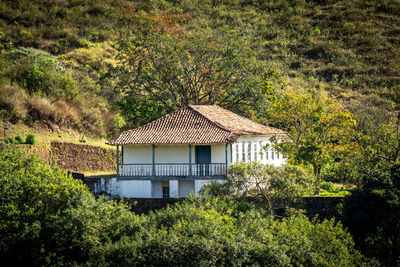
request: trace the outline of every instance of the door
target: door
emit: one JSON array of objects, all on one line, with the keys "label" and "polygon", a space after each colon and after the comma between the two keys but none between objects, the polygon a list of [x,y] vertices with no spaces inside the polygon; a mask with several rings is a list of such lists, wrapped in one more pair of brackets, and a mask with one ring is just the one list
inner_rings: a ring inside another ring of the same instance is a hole
[{"label": "door", "polygon": [[208,176],[209,174],[209,165],[211,162],[211,146],[207,145],[208,146],[196,146],[195,149],[195,159],[197,166],[197,175],[200,176]]}]

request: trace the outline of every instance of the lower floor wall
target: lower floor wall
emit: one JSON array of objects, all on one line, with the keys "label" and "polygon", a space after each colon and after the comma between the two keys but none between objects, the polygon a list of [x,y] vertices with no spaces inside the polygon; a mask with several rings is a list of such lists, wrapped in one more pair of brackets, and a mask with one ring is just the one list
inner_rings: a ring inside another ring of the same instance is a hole
[{"label": "lower floor wall", "polygon": [[188,196],[191,192],[198,193],[203,185],[213,181],[221,183],[224,181],[222,180],[167,180],[163,181],[141,180],[118,180],[115,178],[104,178],[97,181],[94,185],[92,190],[94,194],[105,194],[113,196],[111,197],[124,198],[182,198]]}]

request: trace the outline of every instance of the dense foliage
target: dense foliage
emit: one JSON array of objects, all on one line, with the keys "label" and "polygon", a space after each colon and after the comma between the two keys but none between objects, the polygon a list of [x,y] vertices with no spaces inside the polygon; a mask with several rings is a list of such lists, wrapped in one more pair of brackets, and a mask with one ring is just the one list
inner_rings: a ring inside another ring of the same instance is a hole
[{"label": "dense foliage", "polygon": [[262,265],[287,266],[310,265],[328,266],[337,265],[356,265],[361,263],[361,256],[355,249],[351,236],[334,220],[321,222],[310,221],[303,216],[291,217],[279,221],[263,215],[254,208],[244,208],[241,204],[228,199],[203,197],[190,199],[180,204],[146,215],[138,216],[130,212],[124,204],[118,204],[112,201],[96,200],[81,183],[59,170],[50,168],[32,156],[27,156],[10,146],[2,146],[0,154],[0,256],[4,265],[18,265],[24,263],[31,265],[94,265],[113,266],[117,265],[146,266],[206,265],[210,266],[231,265],[239,266],[248,265]]},{"label": "dense foliage", "polygon": [[249,163],[243,162],[240,162],[230,165],[226,179],[223,184],[214,183],[208,184],[202,189],[202,193],[217,196],[244,197],[251,197],[259,201],[263,204],[263,208],[271,214],[274,214],[276,210],[284,210],[290,208],[300,197],[313,194],[315,189],[316,183],[315,176],[308,171],[298,166],[285,165],[281,167],[277,167],[273,165],[265,165],[258,162],[253,162]]}]

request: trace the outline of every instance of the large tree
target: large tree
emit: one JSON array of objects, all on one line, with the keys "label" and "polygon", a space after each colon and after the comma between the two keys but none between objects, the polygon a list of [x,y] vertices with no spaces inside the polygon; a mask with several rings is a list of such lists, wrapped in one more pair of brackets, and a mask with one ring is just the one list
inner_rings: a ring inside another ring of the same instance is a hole
[{"label": "large tree", "polygon": [[141,124],[180,107],[190,104],[217,104],[239,113],[244,114],[246,110],[261,108],[262,104],[260,87],[263,68],[245,47],[238,36],[227,33],[222,33],[218,36],[209,36],[205,33],[187,35],[177,26],[184,21],[184,17],[167,15],[156,16],[139,14],[125,9],[126,15],[121,24],[121,38],[117,45],[118,57],[121,62],[118,72],[119,86],[124,96],[120,104],[127,115],[134,118],[136,124]]},{"label": "large tree", "polygon": [[270,104],[269,117],[269,121],[287,132],[287,139],[282,142],[276,140],[277,148],[289,156],[289,161],[296,164],[310,164],[313,168],[319,185],[321,181],[321,170],[328,164],[337,158],[339,154],[346,153],[353,144],[349,135],[353,130],[355,123],[351,113],[341,105],[325,94],[320,92],[294,89],[284,84],[278,87],[272,86],[270,82],[265,82],[263,88]]}]

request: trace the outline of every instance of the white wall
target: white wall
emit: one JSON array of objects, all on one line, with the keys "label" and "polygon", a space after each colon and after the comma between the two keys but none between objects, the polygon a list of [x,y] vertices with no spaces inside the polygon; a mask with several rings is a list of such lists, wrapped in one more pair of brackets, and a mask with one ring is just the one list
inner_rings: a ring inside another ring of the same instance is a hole
[{"label": "white wall", "polygon": [[185,197],[193,191],[195,190],[195,184],[194,180],[180,180],[179,183],[179,197]]},{"label": "white wall", "polygon": [[[179,145],[181,144],[176,144],[172,145],[155,145],[155,163],[189,163],[189,145],[187,144]],[[131,164],[135,163],[142,164],[152,164],[152,145],[125,145],[123,151],[124,151],[123,160],[123,164]],[[211,144],[211,163],[225,163],[225,144]],[[192,163],[196,163],[195,152],[195,144],[193,144],[191,149],[192,153]],[[228,161],[230,155],[229,144],[228,146]]]},{"label": "white wall", "polygon": [[[226,159],[225,152],[225,144],[215,144],[211,145],[211,162],[214,163],[225,163]],[[229,151],[228,152],[229,154]]]},{"label": "white wall", "polygon": [[200,190],[201,188],[204,184],[209,183],[214,181],[218,183],[222,183],[225,181],[223,180],[195,180],[195,186],[194,184],[196,195]]},{"label": "white wall", "polygon": [[155,148],[155,163],[189,163],[189,146],[187,145],[156,145]]},{"label": "white wall", "polygon": [[125,198],[129,197],[136,198],[151,198],[152,196],[152,185],[150,180],[125,180],[127,181],[121,180],[123,181],[118,181],[119,183],[119,196]]},{"label": "white wall", "polygon": [[125,145],[123,151],[124,155],[123,156],[123,164],[129,164],[138,163],[151,164],[152,162],[152,145]]},{"label": "white wall", "polygon": [[[287,159],[280,153],[274,150],[270,141],[270,136],[241,136],[232,146],[232,162],[243,161],[249,162],[252,161],[258,161],[265,164],[271,164],[276,166],[280,166],[286,163]],[[249,150],[250,152],[250,158],[249,155]],[[250,145],[250,150],[248,149]],[[244,150],[244,155],[242,154]]]}]

